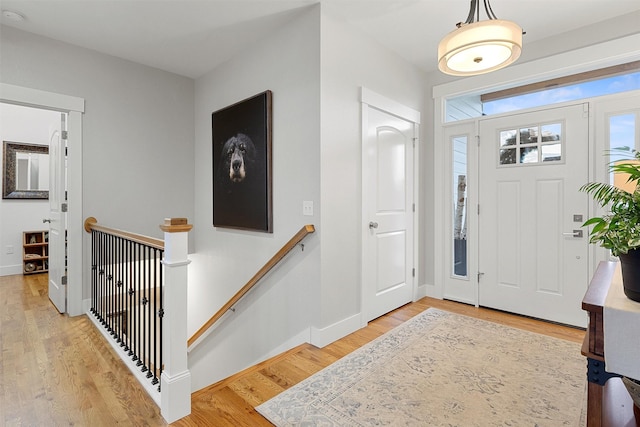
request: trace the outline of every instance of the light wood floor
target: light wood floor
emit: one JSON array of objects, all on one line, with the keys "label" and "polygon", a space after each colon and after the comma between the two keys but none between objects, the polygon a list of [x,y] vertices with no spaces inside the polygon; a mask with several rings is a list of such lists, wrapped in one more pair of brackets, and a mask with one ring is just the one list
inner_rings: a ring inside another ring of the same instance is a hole
[{"label": "light wood floor", "polygon": [[[0,348],[2,352],[0,363],[0,426],[110,426],[115,425],[166,426],[157,408],[86,316],[72,317],[58,314],[47,298],[47,274],[0,277]],[[192,394],[192,414],[171,425],[178,426],[268,426],[272,425],[255,411],[254,407],[295,384],[410,318],[430,307],[434,307],[581,343],[585,331],[495,311],[446,301],[424,298],[417,302],[409,304],[371,322],[367,327],[321,349],[306,344]]]}]

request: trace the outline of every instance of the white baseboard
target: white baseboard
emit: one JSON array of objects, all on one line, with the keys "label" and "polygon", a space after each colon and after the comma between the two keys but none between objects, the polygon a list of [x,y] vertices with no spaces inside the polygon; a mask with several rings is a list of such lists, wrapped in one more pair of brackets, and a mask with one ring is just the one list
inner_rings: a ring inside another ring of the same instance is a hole
[{"label": "white baseboard", "polygon": [[415,291],[414,297],[414,301],[416,301],[426,296],[427,296],[427,285],[425,284],[421,285],[419,285]]},{"label": "white baseboard", "polygon": [[102,326],[97,318],[91,313],[87,313],[87,317],[92,321],[97,329],[111,346],[138,381],[143,388],[149,395],[159,408],[161,405],[161,397],[156,385],[152,385],[148,378],[146,376],[132,360],[130,356],[117,344],[113,338]]},{"label": "white baseboard", "polygon": [[436,287],[435,285],[431,284],[424,284],[420,286],[420,288],[424,288],[425,295],[423,296],[426,296],[438,299],[443,299],[442,291],[442,287]]},{"label": "white baseboard", "polygon": [[84,299],[82,302],[82,312],[86,314],[87,312],[88,314],[91,308],[91,299]]},{"label": "white baseboard", "polygon": [[0,276],[4,276],[17,275],[23,274],[22,265],[18,264],[19,265],[0,266]]},{"label": "white baseboard", "polygon": [[265,360],[285,352],[299,345],[310,342],[310,329],[305,329],[288,340],[284,343],[272,350],[262,359]]},{"label": "white baseboard", "polygon": [[311,335],[310,343],[320,348],[321,348],[355,331],[361,328],[361,314],[359,313],[324,328],[311,327]]}]

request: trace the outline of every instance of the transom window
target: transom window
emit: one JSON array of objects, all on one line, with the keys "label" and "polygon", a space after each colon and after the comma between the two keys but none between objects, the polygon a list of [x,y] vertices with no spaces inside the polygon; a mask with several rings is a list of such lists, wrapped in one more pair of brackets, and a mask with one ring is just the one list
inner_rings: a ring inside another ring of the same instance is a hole
[{"label": "transom window", "polygon": [[538,164],[562,161],[563,145],[563,128],[562,123],[552,123],[548,124],[537,124],[517,129],[505,129],[499,131],[499,165],[513,165]]},{"label": "transom window", "polygon": [[445,99],[445,122],[449,122],[499,114],[548,105],[591,98],[640,89],[640,61],[628,63],[572,75],[530,84],[523,86],[487,93],[471,93],[456,97]]}]

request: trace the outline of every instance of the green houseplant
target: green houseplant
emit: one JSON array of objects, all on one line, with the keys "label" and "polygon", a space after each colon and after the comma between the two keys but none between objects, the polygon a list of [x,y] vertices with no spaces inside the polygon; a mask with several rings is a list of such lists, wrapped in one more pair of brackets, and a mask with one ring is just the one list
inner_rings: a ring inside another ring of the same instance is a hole
[{"label": "green houseplant", "polygon": [[623,278],[624,293],[631,299],[640,302],[640,189],[638,184],[640,177],[640,152],[634,149],[623,147],[611,151],[611,153],[620,154],[623,160],[612,162],[609,167],[611,172],[628,176],[626,183],[631,185],[632,191],[626,191],[611,184],[605,183],[587,183],[579,189],[589,194],[600,206],[609,208],[609,213],[602,216],[588,219],[582,226],[593,226],[590,235],[590,243],[598,244],[604,248],[611,250],[612,255],[617,256],[620,260]]}]

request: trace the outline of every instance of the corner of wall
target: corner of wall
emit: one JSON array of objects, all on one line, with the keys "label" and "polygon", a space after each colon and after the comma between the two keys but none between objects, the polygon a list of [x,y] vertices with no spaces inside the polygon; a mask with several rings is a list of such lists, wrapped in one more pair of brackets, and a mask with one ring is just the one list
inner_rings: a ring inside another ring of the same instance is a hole
[{"label": "corner of wall", "polygon": [[310,342],[311,344],[321,348],[355,331],[359,329],[363,326],[361,322],[361,313],[353,315],[324,328],[311,327]]}]

